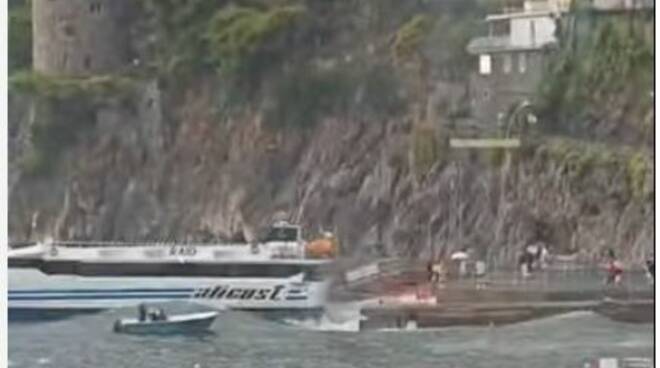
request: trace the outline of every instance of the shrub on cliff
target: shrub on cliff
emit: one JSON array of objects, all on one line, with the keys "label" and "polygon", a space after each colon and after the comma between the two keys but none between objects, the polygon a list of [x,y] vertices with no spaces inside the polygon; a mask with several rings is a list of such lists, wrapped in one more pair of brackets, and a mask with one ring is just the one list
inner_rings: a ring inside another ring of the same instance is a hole
[{"label": "shrub on cliff", "polygon": [[32,62],[32,32],[31,11],[30,2],[26,1],[21,1],[14,4],[10,4],[9,12],[8,45],[8,65],[10,74],[22,69],[30,69]]},{"label": "shrub on cliff", "polygon": [[305,9],[298,6],[283,6],[263,11],[255,8],[239,7],[231,7],[222,9],[215,14],[209,25],[207,36],[209,40],[211,59],[224,70],[234,71],[248,58],[257,56],[260,51],[265,51],[273,43],[305,13]]},{"label": "shrub on cliff", "polygon": [[41,175],[50,173],[56,165],[58,159],[64,151],[76,144],[78,137],[94,125],[96,109],[112,101],[129,103],[133,102],[134,85],[132,80],[120,77],[106,76],[98,76],[87,78],[65,78],[45,76],[34,72],[19,72],[9,77],[10,88],[13,92],[29,95],[33,102],[33,115],[30,129],[31,149],[21,161],[24,172],[31,175]]},{"label": "shrub on cliff", "polygon": [[34,101],[33,119],[30,129],[31,150],[23,157],[20,163],[25,173],[33,176],[49,174],[53,172],[61,155],[68,149],[76,144],[79,136],[88,132],[95,122],[95,111],[87,104],[78,104],[74,101],[65,102],[51,99],[38,99]]},{"label": "shrub on cliff", "polygon": [[132,99],[135,86],[134,81],[128,78],[116,76],[99,76],[80,78],[56,77],[48,76],[35,72],[26,71],[16,73],[9,78],[9,86],[12,91],[28,94],[37,99],[44,99],[63,102],[71,102],[82,105],[92,106],[110,101],[115,98],[127,100]]},{"label": "shrub on cliff", "polygon": [[652,181],[648,180],[648,176],[653,173],[653,163],[647,156],[640,152],[637,152],[628,159],[627,166],[628,181],[631,194],[634,199],[643,200],[652,198],[652,195],[654,190]]},{"label": "shrub on cliff", "polygon": [[206,71],[210,66],[208,59],[208,40],[203,36],[213,15],[222,4],[216,0],[141,0],[143,14],[143,22],[146,26],[145,32],[149,34],[154,59],[147,62],[157,69],[160,76],[166,80],[181,83],[190,77]]},{"label": "shrub on cliff", "polygon": [[557,127],[571,132],[588,129],[580,123],[589,120],[598,121],[607,119],[627,122],[627,127],[641,130],[644,115],[652,108],[652,104],[653,56],[652,45],[642,33],[630,28],[628,22],[614,18],[596,24],[595,28],[579,39],[581,45],[576,49],[572,49],[570,37],[563,36],[564,48],[551,61],[540,85],[541,109],[544,115],[552,120],[562,122],[571,122],[571,125]]},{"label": "shrub on cliff", "polygon": [[423,57],[422,50],[426,37],[428,36],[433,26],[433,19],[425,15],[416,15],[407,22],[396,32],[394,42],[392,47],[393,57],[396,64],[402,66],[412,62],[417,63]]},{"label": "shrub on cliff", "polygon": [[308,65],[284,76],[272,85],[272,90],[268,91],[268,103],[266,103],[266,120],[273,126],[286,127],[311,127],[324,117],[346,117],[359,115],[371,118],[391,118],[405,112],[405,101],[398,95],[399,83],[393,76],[390,69],[383,65],[362,65],[350,63],[330,69],[322,69]]}]

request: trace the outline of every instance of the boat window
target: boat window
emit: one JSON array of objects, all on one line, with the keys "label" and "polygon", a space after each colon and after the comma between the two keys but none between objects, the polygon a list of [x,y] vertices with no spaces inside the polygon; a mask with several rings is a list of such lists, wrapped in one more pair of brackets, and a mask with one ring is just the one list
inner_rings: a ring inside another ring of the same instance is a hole
[{"label": "boat window", "polygon": [[35,242],[31,242],[24,241],[20,242],[10,242],[9,244],[9,248],[15,250],[15,249],[19,249],[31,247],[37,245],[37,243]]},{"label": "boat window", "polygon": [[298,229],[290,227],[275,227],[277,228],[272,228],[267,236],[264,240],[267,242],[272,241],[292,242],[298,240]]},{"label": "boat window", "polygon": [[305,272],[304,271],[303,277],[303,281],[307,282],[312,281],[323,281],[324,277],[323,272],[322,272],[318,269],[312,269]]}]

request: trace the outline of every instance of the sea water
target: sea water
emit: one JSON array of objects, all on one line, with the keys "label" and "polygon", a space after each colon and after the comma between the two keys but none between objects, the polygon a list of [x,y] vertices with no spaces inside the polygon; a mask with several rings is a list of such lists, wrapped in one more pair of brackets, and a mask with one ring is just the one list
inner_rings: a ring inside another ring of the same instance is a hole
[{"label": "sea water", "polygon": [[447,368],[495,368],[499,367],[572,368],[596,367],[600,359],[617,359],[620,367],[625,367],[625,358],[651,358],[653,354],[653,325],[618,323],[588,312],[581,312],[502,327],[460,327],[431,330],[379,331],[358,332],[359,321],[355,305],[334,306],[321,320],[299,321],[295,319],[268,320],[247,313],[223,312],[215,322],[210,333],[196,336],[157,337],[120,335],[112,332],[112,324],[118,318],[132,316],[133,310],[118,310],[45,323],[10,323],[9,328],[9,362],[11,367],[110,367],[154,368],[167,367],[196,368],[218,367],[255,368],[293,367],[364,368],[410,367]]}]

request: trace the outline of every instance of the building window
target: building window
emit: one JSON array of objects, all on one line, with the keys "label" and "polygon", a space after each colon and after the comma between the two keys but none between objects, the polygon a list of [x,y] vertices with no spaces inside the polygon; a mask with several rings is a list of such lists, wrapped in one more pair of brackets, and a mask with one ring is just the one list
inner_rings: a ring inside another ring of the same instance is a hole
[{"label": "building window", "polygon": [[480,74],[484,75],[488,75],[491,74],[491,56],[488,54],[483,54],[485,55],[480,55],[479,64],[479,70]]},{"label": "building window", "polygon": [[490,32],[490,36],[496,37],[501,36],[508,36],[511,32],[511,25],[510,20],[506,19],[507,20],[502,20],[491,22],[489,28]]},{"label": "building window", "polygon": [[92,2],[89,7],[90,11],[90,13],[100,13],[101,9],[101,4],[97,2]]},{"label": "building window", "polygon": [[90,55],[86,55],[83,62],[84,64],[84,68],[87,70],[89,70],[91,67],[92,62],[91,57]]},{"label": "building window", "polygon": [[526,53],[522,52],[519,54],[518,61],[519,71],[521,74],[526,72],[527,68],[527,60]]},{"label": "building window", "polygon": [[75,32],[75,27],[69,23],[64,23],[62,27],[62,30],[65,36],[71,38],[75,36],[76,30]]},{"label": "building window", "polygon": [[503,60],[502,69],[505,74],[509,74],[511,72],[512,68],[512,55],[510,54],[504,54],[503,56]]}]

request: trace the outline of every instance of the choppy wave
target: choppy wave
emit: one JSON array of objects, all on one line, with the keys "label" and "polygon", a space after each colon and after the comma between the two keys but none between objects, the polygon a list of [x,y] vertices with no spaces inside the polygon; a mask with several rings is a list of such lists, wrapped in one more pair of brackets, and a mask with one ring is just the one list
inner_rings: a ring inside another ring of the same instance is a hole
[{"label": "choppy wave", "polygon": [[51,359],[50,358],[42,357],[37,360],[37,364],[40,365],[47,365],[51,363]]},{"label": "choppy wave", "polygon": [[360,328],[359,324],[360,322],[359,318],[354,318],[346,320],[341,320],[339,321],[333,320],[326,315],[324,315],[319,319],[309,319],[303,320],[287,319],[282,322],[290,325],[310,330],[342,332],[359,332]]},{"label": "choppy wave", "polygon": [[[574,312],[549,318],[501,327],[452,327],[440,329],[397,330],[395,334],[375,331],[359,333],[360,310],[364,303],[347,303],[328,306],[325,314],[318,319],[273,321],[247,313],[222,313],[213,327],[218,332],[208,337],[140,338],[113,334],[110,327],[115,318],[135,311],[129,310],[83,317],[40,325],[10,325],[9,351],[12,367],[59,367],[86,368],[91,366],[155,368],[165,366],[244,368],[248,367],[265,368],[274,366],[313,365],[336,368],[370,366],[374,359],[380,359],[379,368],[408,366],[435,367],[511,368],[532,366],[541,368],[580,367],[585,360],[606,356],[651,356],[653,349],[653,330],[651,325],[620,324],[588,312]],[[47,357],[48,361],[38,364],[39,357]]]},{"label": "choppy wave", "polygon": [[360,313],[360,310],[364,305],[369,303],[369,301],[364,302],[356,302],[332,304],[326,306],[325,311],[320,318],[299,320],[301,319],[285,319],[283,322],[290,325],[310,330],[325,331],[348,332],[360,332],[360,322],[363,317]]}]

